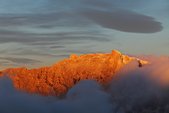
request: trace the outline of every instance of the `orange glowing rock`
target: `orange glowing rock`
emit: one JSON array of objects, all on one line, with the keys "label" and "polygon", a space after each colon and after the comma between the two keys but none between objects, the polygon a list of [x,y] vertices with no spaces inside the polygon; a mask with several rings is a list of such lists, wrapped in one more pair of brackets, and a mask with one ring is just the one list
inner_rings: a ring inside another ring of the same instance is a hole
[{"label": "orange glowing rock", "polygon": [[78,56],[74,54],[69,57],[71,58],[65,59],[49,67],[44,67],[37,69],[32,69],[28,70],[27,68],[18,68],[8,69],[1,72],[1,76],[5,74],[9,75],[13,82],[15,87],[20,90],[26,91],[32,93],[38,93],[44,95],[61,95],[66,93],[70,88],[76,84],[81,80],[89,79],[98,81],[102,85],[106,84],[111,81],[112,78],[116,72],[120,69],[126,64],[127,64],[133,60],[137,60],[139,64],[140,65],[148,63],[145,61],[140,60],[136,58],[121,54],[119,51],[113,50],[112,53],[108,53],[102,54],[104,53],[87,54]]}]

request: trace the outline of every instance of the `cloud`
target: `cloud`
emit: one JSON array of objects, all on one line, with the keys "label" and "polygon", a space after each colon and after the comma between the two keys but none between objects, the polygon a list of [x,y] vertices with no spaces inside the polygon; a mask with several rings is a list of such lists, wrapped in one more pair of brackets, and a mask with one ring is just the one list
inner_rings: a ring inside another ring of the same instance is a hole
[{"label": "cloud", "polygon": [[[0,112],[4,113],[23,112],[28,112],[35,113],[39,112],[44,113],[57,113],[55,112],[64,113],[79,113],[77,112],[83,113],[87,113],[85,112],[91,113],[95,112],[102,113],[111,113],[112,109],[111,103],[109,101],[110,96],[101,90],[101,88],[96,82],[90,81],[84,81],[80,83],[76,86],[70,90],[64,99],[59,99],[55,97],[44,97],[36,95],[32,95],[17,91],[13,88],[11,83],[9,79],[7,78],[1,78],[0,81],[0,86],[1,90],[0,95],[0,102],[1,100],[0,107]],[[81,90],[82,87],[85,90]],[[101,105],[105,104],[104,105],[104,106]]]},{"label": "cloud", "polygon": [[89,11],[84,11],[82,14],[97,24],[101,26],[106,28],[113,29],[125,32],[143,33],[153,33],[161,31],[163,28],[160,22],[155,21],[155,19],[149,16],[148,16],[134,12],[130,11],[121,10],[117,10],[110,12],[110,11],[92,10],[87,10]]},{"label": "cloud", "polygon": [[[29,64],[42,63],[38,60],[36,60],[28,58],[21,58],[7,57],[0,57],[1,60],[5,60],[11,62],[15,64]],[[2,64],[1,63],[1,65],[2,65]]]},{"label": "cloud", "polygon": [[16,0],[15,4],[14,2],[13,4],[12,0],[1,0],[0,3],[0,13],[14,14],[23,13],[32,13],[39,12],[39,10],[44,11],[44,7],[43,9],[45,3],[47,3],[45,2],[49,0],[35,0],[37,1],[29,0],[30,1],[24,0]]},{"label": "cloud", "polygon": [[141,68],[139,68],[137,62],[132,62],[124,67],[116,74],[111,83],[106,86],[101,86],[95,81],[89,80],[81,81],[76,85],[69,90],[65,96],[61,97],[47,97],[34,94],[28,94],[24,92],[21,92],[13,88],[11,81],[5,77],[0,78],[0,102],[1,100],[0,107],[0,112],[4,113],[23,112],[28,112],[35,113],[39,112],[44,113],[53,113],[57,112],[62,113],[91,113],[95,112],[100,113],[126,113],[131,112],[142,113],[146,111],[149,113],[160,112],[162,111],[167,112],[169,111],[168,108],[169,101],[168,94],[169,94],[168,90],[169,86],[168,82],[163,82],[164,79],[160,79],[163,75],[166,79],[164,80],[169,81],[168,77],[169,73],[169,57],[140,56],[144,59],[148,60],[152,63]]},{"label": "cloud", "polygon": [[[69,113],[67,112],[74,113],[91,113],[95,112],[100,113],[111,113],[113,108],[109,100],[110,99],[110,95],[102,91],[100,86],[94,81],[83,81],[71,89],[70,90],[67,94],[65,99],[56,104],[57,105],[56,110],[61,113]],[[103,105],[104,103],[104,107]],[[84,90],[81,90],[82,89]]]},{"label": "cloud", "polygon": [[45,107],[47,101],[50,101],[51,99],[56,100],[56,98],[44,97],[43,97],[36,95],[32,95],[20,92],[15,90],[12,86],[12,85],[11,81],[7,78],[0,78],[0,89],[1,87],[0,99],[1,103],[0,104],[0,112],[2,113],[6,113],[21,112],[25,112],[36,113],[36,112],[47,113],[51,111],[48,109],[46,109],[48,106]]},{"label": "cloud", "polygon": [[[69,41],[73,41],[71,40],[78,41],[85,41],[87,40],[100,42],[104,41],[109,41],[108,37],[107,39],[106,36],[106,35],[98,33],[99,34],[95,33],[88,32],[88,33],[84,31],[85,32],[78,32],[80,31],[74,32],[57,33],[43,34],[33,34],[29,33],[25,34],[18,32],[4,31],[6,32],[1,33],[2,38],[0,39],[0,43],[5,43],[14,42],[24,44],[32,45],[36,46],[37,45],[48,45],[62,43],[66,44]],[[76,43],[75,41],[74,43]]]},{"label": "cloud", "polygon": [[[102,41],[106,41],[108,40],[107,35],[102,32],[101,31],[94,28],[90,22],[81,17],[80,16],[80,15],[69,12],[59,12],[57,13],[36,14],[30,14],[24,15],[26,14],[10,15],[0,15],[0,37],[1,35],[0,43],[3,43],[14,42],[27,44],[34,43],[38,45],[40,44],[42,45],[46,45],[51,43],[55,44],[64,41],[73,40],[83,40]],[[89,25],[92,28],[88,29]]]},{"label": "cloud", "polygon": [[[116,76],[112,81],[111,85],[109,90],[112,96],[112,102],[117,104],[118,105],[118,109],[119,111],[121,110],[124,112],[133,112],[142,113],[141,110],[145,109],[144,108],[143,106],[150,102],[153,99],[159,97],[157,96],[161,96],[161,94],[163,91],[154,81],[149,78],[150,75],[147,73],[145,72],[147,71],[146,67],[138,68],[137,64],[134,62],[132,62],[124,67]],[[137,109],[140,109],[140,112],[139,110]]]},{"label": "cloud", "polygon": [[52,46],[49,47],[53,49],[62,48],[66,48],[64,46],[60,45],[54,45]]},{"label": "cloud", "polygon": [[103,0],[105,1],[101,0],[92,0],[94,1],[88,0],[81,0],[82,4],[84,4],[84,7],[92,8],[93,10],[93,8],[96,9],[103,9],[107,10],[118,9],[130,10],[142,8],[142,7],[147,5],[148,4],[152,2],[151,0],[147,0],[137,1],[128,0],[122,1],[124,0],[110,0],[112,1],[108,0]]},{"label": "cloud", "polygon": [[168,77],[169,75],[169,58],[167,57],[166,57],[145,56],[141,58],[143,58],[149,61],[151,64],[145,66],[141,68],[138,68],[137,63],[133,62],[125,66],[120,72],[116,74],[114,79],[112,81],[109,91],[111,93],[112,97],[112,102],[115,102],[118,106],[118,110],[121,110],[125,112],[132,112],[141,113],[145,111],[148,111],[149,113],[158,112],[162,112],[158,109],[165,110],[163,111],[168,112],[167,106],[168,106],[169,98],[165,95],[168,95],[169,81]]},{"label": "cloud", "polygon": [[103,8],[107,8],[107,9],[112,7],[113,4],[112,3],[108,1],[94,0],[93,1],[89,0],[82,0],[82,3],[86,4],[86,5],[94,7],[95,6],[96,7]]}]

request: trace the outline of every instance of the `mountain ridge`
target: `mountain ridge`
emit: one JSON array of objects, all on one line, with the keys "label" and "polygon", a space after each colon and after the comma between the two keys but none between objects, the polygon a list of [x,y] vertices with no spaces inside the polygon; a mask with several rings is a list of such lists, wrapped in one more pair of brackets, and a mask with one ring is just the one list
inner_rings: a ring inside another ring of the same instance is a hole
[{"label": "mountain ridge", "polygon": [[59,96],[65,94],[67,91],[81,80],[87,80],[85,79],[95,80],[101,84],[103,85],[109,83],[114,76],[114,74],[120,70],[123,66],[129,63],[134,60],[138,62],[138,66],[141,67],[145,64],[148,64],[148,62],[134,57],[130,57],[126,55],[124,55],[118,51],[113,49],[111,53],[98,53],[78,55],[74,54],[70,55],[70,57],[66,59],[64,59],[58,62],[53,65],[47,67],[43,67],[35,69],[28,69],[24,67],[20,68],[12,68],[1,71],[0,75],[2,76],[7,75],[13,81],[14,87],[18,89],[18,90],[25,91],[31,93],[37,93],[43,95],[54,95]]}]

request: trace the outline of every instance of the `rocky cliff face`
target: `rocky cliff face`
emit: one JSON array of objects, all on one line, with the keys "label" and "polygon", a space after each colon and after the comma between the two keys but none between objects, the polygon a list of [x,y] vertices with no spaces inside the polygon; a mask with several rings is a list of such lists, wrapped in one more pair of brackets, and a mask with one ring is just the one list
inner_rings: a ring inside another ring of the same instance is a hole
[{"label": "rocky cliff face", "polygon": [[75,55],[71,55],[69,59],[65,59],[49,67],[44,67],[37,69],[32,69],[28,70],[27,68],[17,68],[9,69],[5,70],[0,73],[2,75],[8,75],[12,80],[15,87],[20,90],[26,91],[30,93],[38,93],[44,95],[61,95],[66,93],[70,88],[76,84],[81,80],[90,79],[98,81],[99,83],[103,85],[108,83],[113,77],[115,73],[121,69],[124,65],[134,60],[138,61],[138,65],[141,66],[144,64],[148,63],[148,62],[132,57],[126,56],[128,55],[123,55],[119,52],[115,50],[114,50],[110,53],[103,54],[101,53],[91,54],[81,55],[79,56]]}]

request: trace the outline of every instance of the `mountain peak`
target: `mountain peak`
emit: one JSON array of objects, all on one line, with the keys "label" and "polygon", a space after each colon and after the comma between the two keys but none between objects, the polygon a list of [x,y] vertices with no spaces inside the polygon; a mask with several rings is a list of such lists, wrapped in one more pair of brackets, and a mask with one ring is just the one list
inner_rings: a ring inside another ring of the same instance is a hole
[{"label": "mountain peak", "polygon": [[78,55],[74,54],[71,54],[70,57],[70,59],[74,59],[78,58]]},{"label": "mountain peak", "polygon": [[66,59],[62,60],[55,64],[51,66],[47,67],[43,67],[36,69],[18,68],[14,68],[5,70],[1,72],[1,75],[7,75],[11,78],[13,82],[15,87],[18,89],[32,93],[38,93],[44,95],[60,95],[64,94],[72,87],[79,82],[79,81],[88,79],[93,80],[95,80],[101,84],[107,84],[111,81],[115,74],[117,72],[125,65],[134,60],[138,61],[137,62],[140,67],[144,64],[146,64],[149,62],[138,59],[139,58],[131,57],[121,54],[120,52],[116,50],[112,50],[112,52],[110,53],[99,53],[78,55],[74,54],[70,55],[70,57]]},{"label": "mountain peak", "polygon": [[121,54],[121,52],[117,50],[112,50],[112,54]]}]

